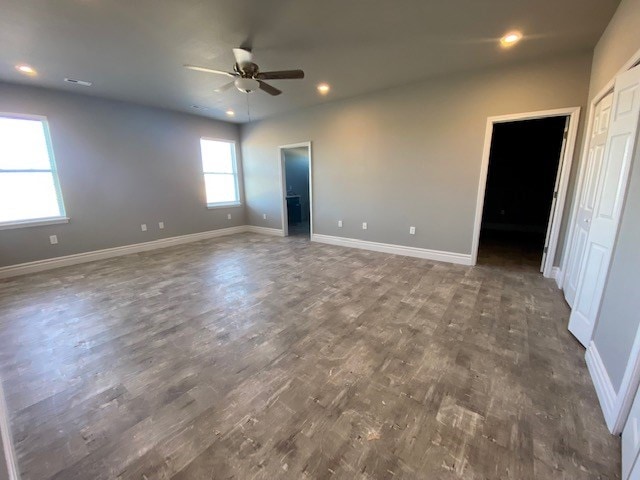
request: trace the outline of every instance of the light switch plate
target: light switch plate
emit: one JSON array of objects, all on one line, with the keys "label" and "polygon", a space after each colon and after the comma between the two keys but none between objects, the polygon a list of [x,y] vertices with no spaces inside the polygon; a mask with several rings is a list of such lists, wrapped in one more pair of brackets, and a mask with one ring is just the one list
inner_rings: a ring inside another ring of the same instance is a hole
[{"label": "light switch plate", "polygon": [[362,228],[363,230],[367,230],[368,226],[367,227],[367,222],[363,222],[362,224]]},{"label": "light switch plate", "polygon": [[411,235],[415,235],[416,230],[415,226],[411,226],[409,230],[409,232]]},{"label": "light switch plate", "polygon": [[58,242],[57,235],[51,235],[49,236],[50,244],[54,245],[59,243]]},{"label": "light switch plate", "polygon": [[147,231],[147,225],[145,224],[141,224],[141,231]]},{"label": "light switch plate", "polygon": [[232,215],[230,214],[231,213],[227,214],[227,219],[230,220],[232,219]]},{"label": "light switch plate", "polygon": [[158,227],[159,225],[159,229],[164,229],[164,222],[160,221],[162,222],[159,222]]},{"label": "light switch plate", "polygon": [[267,215],[265,212],[263,215],[263,219],[267,220],[265,219],[267,219]]},{"label": "light switch plate", "polygon": [[342,220],[338,220],[338,227],[341,228],[343,227],[343,223]]}]

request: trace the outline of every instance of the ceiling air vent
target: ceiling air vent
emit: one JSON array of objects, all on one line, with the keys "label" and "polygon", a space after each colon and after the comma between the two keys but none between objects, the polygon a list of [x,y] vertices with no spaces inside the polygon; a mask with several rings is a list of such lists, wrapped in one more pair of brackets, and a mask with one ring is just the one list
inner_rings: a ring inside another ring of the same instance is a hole
[{"label": "ceiling air vent", "polygon": [[88,87],[91,86],[92,86],[92,82],[81,80],[70,78],[65,78],[64,81],[69,83],[76,84]]}]

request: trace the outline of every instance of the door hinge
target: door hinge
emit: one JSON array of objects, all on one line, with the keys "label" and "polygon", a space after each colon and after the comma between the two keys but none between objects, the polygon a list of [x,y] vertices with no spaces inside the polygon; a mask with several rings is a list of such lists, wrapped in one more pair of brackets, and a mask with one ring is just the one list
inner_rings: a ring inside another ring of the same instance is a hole
[{"label": "door hinge", "polygon": [[548,247],[545,246],[543,249],[543,253],[548,253]]},{"label": "door hinge", "polygon": [[557,199],[558,193],[556,190],[553,194],[553,198],[556,199]]}]

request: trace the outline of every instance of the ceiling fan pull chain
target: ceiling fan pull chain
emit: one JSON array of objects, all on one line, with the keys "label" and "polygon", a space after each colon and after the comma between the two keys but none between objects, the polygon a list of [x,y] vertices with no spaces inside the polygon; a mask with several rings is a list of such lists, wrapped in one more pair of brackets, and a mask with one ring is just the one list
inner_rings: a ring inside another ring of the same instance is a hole
[{"label": "ceiling fan pull chain", "polygon": [[245,94],[247,105],[247,109],[248,121],[251,122],[250,106],[249,103],[249,95],[247,94]]}]

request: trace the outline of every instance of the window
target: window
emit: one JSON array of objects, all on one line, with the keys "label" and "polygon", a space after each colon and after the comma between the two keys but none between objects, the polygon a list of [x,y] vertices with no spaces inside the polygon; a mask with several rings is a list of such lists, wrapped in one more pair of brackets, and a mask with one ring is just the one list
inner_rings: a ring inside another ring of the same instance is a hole
[{"label": "window", "polygon": [[64,207],[50,141],[47,122],[40,117],[0,115],[0,227],[24,224],[66,221]]},{"label": "window", "polygon": [[201,138],[201,151],[206,193],[207,205],[211,207],[240,204],[235,153],[235,145],[233,142],[214,140]]}]

